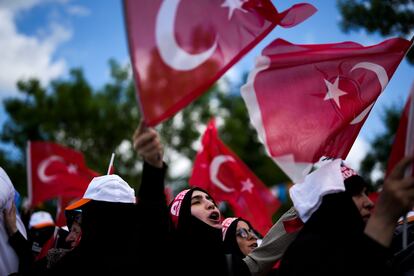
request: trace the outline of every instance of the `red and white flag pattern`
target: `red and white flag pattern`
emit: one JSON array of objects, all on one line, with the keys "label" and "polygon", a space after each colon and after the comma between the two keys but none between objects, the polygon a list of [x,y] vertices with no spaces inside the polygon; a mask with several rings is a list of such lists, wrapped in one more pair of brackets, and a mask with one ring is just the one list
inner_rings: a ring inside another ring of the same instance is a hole
[{"label": "red and white flag pattern", "polygon": [[76,151],[72,149],[54,143],[48,142],[32,141],[28,143],[28,163],[27,167],[28,171],[28,185],[29,197],[32,207],[47,200],[60,197],[69,198],[81,198],[93,177],[99,174],[91,170],[86,165],[82,153]]},{"label": "red and white flag pattern", "polygon": [[266,234],[272,225],[272,216],[279,207],[280,203],[271,192],[249,168],[240,160],[238,156],[234,153],[219,139],[214,120],[211,120],[202,138],[202,150],[198,153],[194,163],[191,177],[189,181],[191,186],[195,186],[200,187],[208,191],[217,202],[226,201],[233,210],[235,216],[244,218],[251,222],[254,228],[259,231],[262,235]]},{"label": "red and white flag pattern", "polygon": [[233,65],[264,38],[275,26],[292,27],[311,16],[316,10],[311,4],[298,4],[281,13],[277,12],[270,0],[211,0],[205,1],[183,0],[124,0],[124,6],[131,61],[137,87],[137,94],[141,111],[148,126],[153,126],[170,117],[183,108],[203,93]]},{"label": "red and white flag pattern", "polygon": [[[394,142],[388,162],[387,171],[387,175],[391,172],[397,163],[403,158],[407,156],[414,156],[414,85],[413,83],[408,99],[401,117],[398,129],[395,138]],[[409,175],[414,176],[414,166],[411,165],[407,171]]]},{"label": "red and white flag pattern", "polygon": [[388,83],[412,42],[403,39],[393,38],[372,46],[365,47],[354,42],[314,45],[296,45],[280,39],[275,40],[262,51],[262,55],[257,60],[256,68],[250,75],[247,82],[242,88],[242,96],[247,106],[250,118],[269,154],[282,170],[296,183],[302,181],[313,165],[322,157],[340,158],[345,159],[360,130],[376,100]]}]

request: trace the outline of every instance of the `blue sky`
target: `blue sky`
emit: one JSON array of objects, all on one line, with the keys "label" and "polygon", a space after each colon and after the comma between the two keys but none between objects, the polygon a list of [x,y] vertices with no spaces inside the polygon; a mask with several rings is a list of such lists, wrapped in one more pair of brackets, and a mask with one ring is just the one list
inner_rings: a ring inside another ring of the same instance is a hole
[{"label": "blue sky", "polygon": [[[93,1],[89,0],[0,0],[0,45],[2,45],[0,55],[0,101],[9,96],[16,96],[15,81],[30,76],[40,78],[45,85],[53,78],[67,78],[69,68],[78,67],[83,68],[86,78],[96,88],[102,87],[109,78],[108,60],[112,57],[123,64],[129,62],[121,0]],[[267,44],[279,37],[294,43],[329,43],[345,41],[352,41],[367,45],[379,43],[385,39],[376,34],[368,34],[363,31],[344,34],[339,27],[340,16],[334,0],[308,1],[317,8],[318,12],[300,25],[290,29],[276,27],[267,38],[230,70],[226,77],[236,80],[241,73],[253,69],[254,59]],[[395,73],[388,86],[377,102],[360,134],[357,144],[359,150],[353,150],[350,158],[361,159],[361,148],[366,149],[367,143],[373,136],[382,130],[380,116],[384,107],[394,103],[404,103],[414,79],[413,68],[404,60]],[[301,1],[272,1],[280,12]],[[0,125],[4,122],[6,116],[2,107],[0,107]]]}]

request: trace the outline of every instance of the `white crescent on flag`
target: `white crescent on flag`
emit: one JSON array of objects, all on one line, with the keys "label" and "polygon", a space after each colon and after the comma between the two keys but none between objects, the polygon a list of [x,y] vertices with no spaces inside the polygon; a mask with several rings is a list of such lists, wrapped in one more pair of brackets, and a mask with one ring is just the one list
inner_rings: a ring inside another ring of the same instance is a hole
[{"label": "white crescent on flag", "polygon": [[210,167],[210,176],[212,183],[225,192],[229,193],[235,191],[235,189],[234,188],[230,188],[226,186],[219,180],[217,176],[221,165],[225,162],[235,162],[235,161],[232,156],[226,155],[217,155],[212,161]]},{"label": "white crescent on flag", "polygon": [[62,157],[55,155],[53,155],[48,158],[45,159],[39,164],[38,171],[37,171],[39,179],[45,183],[47,183],[53,180],[56,176],[51,176],[46,174],[46,170],[49,165],[53,162],[58,162],[56,161],[62,162],[64,161]]},{"label": "white crescent on flag", "polygon": [[[376,74],[380,83],[381,87],[381,93],[385,88],[389,81],[388,76],[384,68],[381,66],[377,64],[369,62],[361,62],[359,63],[358,63],[350,70],[351,72],[356,69],[361,68],[372,71]],[[365,109],[356,117],[349,123],[352,125],[360,123],[366,116],[369,112],[375,103],[375,102],[371,104]]]},{"label": "white crescent on flag", "polygon": [[156,29],[155,33],[156,37],[156,43],[162,60],[169,66],[177,70],[188,71],[196,68],[209,59],[216,49],[217,45],[217,40],[207,51],[197,54],[190,54],[181,48],[178,44],[175,37],[175,19],[177,10],[180,0],[164,0],[162,3],[156,18]]}]

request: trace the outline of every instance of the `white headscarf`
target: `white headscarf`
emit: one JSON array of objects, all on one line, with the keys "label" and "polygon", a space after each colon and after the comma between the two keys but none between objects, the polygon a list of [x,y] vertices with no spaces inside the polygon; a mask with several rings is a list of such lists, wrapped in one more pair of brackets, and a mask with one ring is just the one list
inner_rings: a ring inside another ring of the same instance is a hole
[{"label": "white headscarf", "polygon": [[[0,257],[0,275],[8,275],[12,273],[18,272],[18,267],[19,261],[17,256],[13,248],[9,245],[8,240],[8,234],[6,228],[5,229],[3,210],[5,209],[9,210],[14,200],[15,192],[14,187],[10,179],[5,171],[0,167]],[[27,236],[26,231],[24,225],[19,216],[17,216],[16,221],[17,227],[21,234],[26,238]]]},{"label": "white headscarf", "polygon": [[306,222],[319,207],[322,201],[324,195],[345,191],[344,179],[341,172],[341,167],[342,159],[336,159],[326,163],[318,169],[306,176],[304,182],[295,184],[289,191],[293,203],[302,221]]}]

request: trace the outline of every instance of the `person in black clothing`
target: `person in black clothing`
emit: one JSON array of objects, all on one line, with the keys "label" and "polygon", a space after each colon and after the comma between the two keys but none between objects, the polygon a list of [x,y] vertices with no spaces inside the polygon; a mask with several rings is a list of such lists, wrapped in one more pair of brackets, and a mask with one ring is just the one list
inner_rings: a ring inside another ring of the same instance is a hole
[{"label": "person in black clothing", "polygon": [[[166,231],[162,233],[168,226],[166,219],[164,226],[158,217],[162,217],[162,213],[167,214],[167,209],[162,207],[165,203],[165,196],[156,189],[156,185],[147,187],[141,185],[136,204],[133,190],[118,175],[106,175],[94,179],[88,187],[89,190],[95,179],[96,194],[86,191],[83,200],[87,202],[80,207],[76,204],[67,208],[82,208],[82,237],[77,247],[66,255],[51,269],[47,271],[47,275],[128,275],[132,272],[138,275],[146,275],[144,271],[157,275],[165,270],[160,264],[160,260],[164,259],[163,255],[166,251],[165,244]],[[150,178],[157,183],[157,177],[163,178],[163,170],[157,171],[157,175],[148,174],[147,169],[147,175],[142,177]],[[108,184],[105,188],[103,184]]]},{"label": "person in black clothing", "polygon": [[406,158],[399,163],[385,182],[375,207],[370,216],[357,207],[358,201],[356,196],[363,186],[359,177],[354,175],[344,180],[345,191],[328,194],[323,196],[321,204],[306,222],[296,238],[286,251],[280,267],[280,275],[389,275],[393,275],[387,263],[390,257],[389,247],[397,220],[402,214],[412,208],[414,201],[414,179],[410,177],[403,177],[405,168],[411,162],[413,158]]},{"label": "person in black clothing", "polygon": [[187,260],[184,265],[180,266],[176,273],[181,273],[181,275],[191,275],[195,272],[199,275],[250,275],[247,265],[243,262],[241,257],[225,251],[222,237],[221,214],[216,204],[212,198],[207,192],[198,187],[185,190],[178,194],[170,206],[171,229],[173,240],[174,256],[176,256],[174,263],[183,263],[179,260]]},{"label": "person in black clothing", "polygon": [[242,218],[231,217],[225,219],[222,223],[222,228],[224,247],[225,252],[239,256],[241,258],[243,258],[252,252],[258,245],[258,237],[255,231],[250,222]]},{"label": "person in black clothing", "polygon": [[[214,201],[207,192],[199,188],[193,188],[185,190],[178,194],[169,207],[169,218],[170,227],[165,227],[168,231],[168,256],[162,262],[167,269],[168,273],[172,275],[250,275],[247,267],[241,258],[229,254],[225,254],[222,240],[221,225],[221,214]],[[147,182],[151,182],[159,188],[157,181],[144,176],[150,174],[155,177],[157,175],[156,171],[162,167],[162,152],[158,149],[162,148],[157,132],[151,128],[145,128],[141,123],[134,135],[133,141],[134,149],[145,159],[143,174],[143,181],[141,185],[148,187]],[[166,217],[162,214],[158,213],[158,219],[164,222]],[[159,189],[159,193],[163,194],[163,189]]]}]

